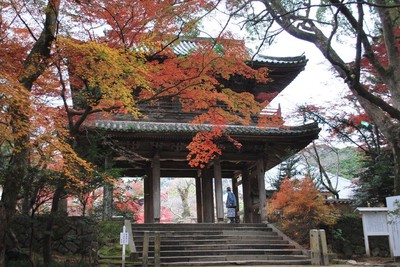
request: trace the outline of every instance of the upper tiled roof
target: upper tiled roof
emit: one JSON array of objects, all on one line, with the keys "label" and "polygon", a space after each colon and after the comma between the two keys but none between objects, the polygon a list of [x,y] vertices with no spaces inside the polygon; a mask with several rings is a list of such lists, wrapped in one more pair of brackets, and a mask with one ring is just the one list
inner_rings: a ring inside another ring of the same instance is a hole
[{"label": "upper tiled roof", "polygon": [[254,59],[255,62],[259,62],[271,64],[305,64],[307,61],[307,59],[303,53],[302,55],[293,57],[277,57],[262,55],[256,55]]},{"label": "upper tiled roof", "polygon": [[[295,64],[293,65],[302,64],[306,64],[307,60],[304,54],[303,55],[292,57],[277,57],[262,55],[256,55],[252,61],[256,63],[273,64],[271,65],[280,64],[288,64],[286,65]],[[180,40],[180,42],[172,45],[171,46],[173,52],[178,55],[187,55],[199,48],[199,41],[195,39],[191,40]],[[199,40],[205,40],[200,38],[199,38]]]},{"label": "upper tiled roof", "polygon": [[[103,120],[97,120],[94,125],[87,127],[90,128],[94,128],[98,130],[104,130],[116,132],[137,133],[173,133],[194,134],[198,132],[211,130],[212,125],[205,125],[186,123],[149,122],[137,121],[125,121]],[[313,134],[318,134],[319,130],[318,125],[313,123],[308,125],[293,127],[282,128],[276,127],[260,127],[252,126],[230,125],[226,125],[226,130],[228,134],[235,135],[267,136],[286,135]]]}]

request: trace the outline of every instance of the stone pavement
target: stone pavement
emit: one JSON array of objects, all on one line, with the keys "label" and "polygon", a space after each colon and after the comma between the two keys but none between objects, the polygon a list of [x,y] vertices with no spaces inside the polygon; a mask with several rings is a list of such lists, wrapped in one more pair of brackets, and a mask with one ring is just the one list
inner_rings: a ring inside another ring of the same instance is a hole
[{"label": "stone pavement", "polygon": [[[359,266],[378,267],[400,267],[400,262],[399,260],[395,262],[393,259],[389,258],[375,258],[371,257],[369,258],[365,258],[357,260],[332,260],[330,264],[327,266],[342,267],[355,267]],[[319,265],[280,265],[274,267],[294,267],[317,266],[321,266]],[[235,266],[246,267],[270,267],[274,265],[254,265],[250,266],[244,265],[237,265]],[[221,267],[231,267],[234,265],[228,265],[226,266],[218,266]],[[216,267],[214,266],[201,266],[204,267]]]}]

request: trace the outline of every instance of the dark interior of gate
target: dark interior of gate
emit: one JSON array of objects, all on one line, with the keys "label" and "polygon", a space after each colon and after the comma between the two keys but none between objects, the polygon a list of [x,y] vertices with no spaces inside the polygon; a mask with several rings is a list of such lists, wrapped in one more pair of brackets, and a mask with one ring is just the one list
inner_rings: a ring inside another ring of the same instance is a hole
[{"label": "dark interior of gate", "polygon": [[[222,179],[232,179],[233,191],[237,195],[237,187],[242,186],[243,200],[243,222],[250,223],[257,223],[266,221],[265,199],[266,200],[264,175],[266,171],[278,164],[286,158],[307,146],[311,141],[317,138],[320,130],[315,123],[305,125],[288,127],[259,127],[254,123],[248,126],[238,125],[226,125],[226,132],[243,145],[239,149],[230,142],[222,142],[218,145],[224,148],[222,155],[210,162],[203,168],[193,168],[189,166],[187,158],[188,152],[187,146],[197,132],[210,130],[210,125],[196,125],[189,122],[196,114],[183,113],[177,103],[166,101],[153,106],[142,106],[141,111],[144,116],[137,121],[127,115],[120,115],[111,120],[100,119],[86,124],[81,142],[83,142],[88,132],[100,132],[105,136],[107,141],[102,144],[111,148],[112,156],[107,160],[112,161],[113,167],[124,168],[124,176],[135,176],[144,177],[144,199],[145,223],[155,223],[160,221],[160,177],[186,177],[195,178],[196,184],[197,222],[202,223],[220,222],[224,220],[224,211]],[[245,90],[256,95],[262,92],[278,94],[304,69],[307,59],[303,56],[286,58],[261,57],[252,63],[255,67],[269,67],[271,83],[260,85],[250,81],[236,86],[236,90]],[[130,153],[121,153],[121,151],[130,151]],[[280,115],[278,109],[275,114]]]}]

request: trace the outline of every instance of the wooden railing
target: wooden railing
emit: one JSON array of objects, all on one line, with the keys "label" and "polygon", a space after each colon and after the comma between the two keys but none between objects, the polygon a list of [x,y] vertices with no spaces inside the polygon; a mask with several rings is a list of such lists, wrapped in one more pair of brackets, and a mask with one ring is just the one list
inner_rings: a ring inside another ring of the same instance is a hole
[{"label": "wooden railing", "polygon": [[[195,116],[200,115],[203,111],[191,112],[187,112],[182,110],[180,103],[176,102],[162,102],[154,105],[150,105],[149,103],[138,105],[141,111],[149,120],[166,121],[172,122],[179,121],[188,122],[192,120]],[[269,121],[277,122],[278,125],[281,120],[281,109],[280,104],[277,109],[275,108],[264,108],[258,116],[252,116],[252,123],[257,125],[260,119],[262,120],[266,118]],[[229,110],[227,105],[215,105],[214,107],[222,108],[227,111]],[[239,112],[237,115],[242,116]]]}]

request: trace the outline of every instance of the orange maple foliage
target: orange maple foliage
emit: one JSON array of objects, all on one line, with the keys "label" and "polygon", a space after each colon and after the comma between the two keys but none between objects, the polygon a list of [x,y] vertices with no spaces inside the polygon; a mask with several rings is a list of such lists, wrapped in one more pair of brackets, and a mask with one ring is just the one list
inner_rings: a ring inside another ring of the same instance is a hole
[{"label": "orange maple foliage", "polygon": [[258,126],[261,127],[280,127],[283,125],[284,121],[282,117],[282,116],[274,114],[270,114],[268,115],[260,115],[258,121]]},{"label": "orange maple foliage", "polygon": [[18,120],[18,116],[29,116],[30,112],[29,108],[31,103],[29,97],[29,93],[22,89],[21,84],[17,80],[15,76],[9,73],[0,70],[0,141],[0,146],[13,144],[14,140],[29,132],[29,125],[26,121]]},{"label": "orange maple foliage", "polygon": [[[21,141],[30,154],[31,161],[41,168],[52,168],[60,171],[72,188],[82,184],[82,171],[92,171],[93,167],[78,156],[73,150],[77,144],[75,139],[83,123],[96,113],[105,116],[115,113],[129,113],[138,118],[140,114],[139,103],[155,104],[166,99],[179,102],[183,111],[203,113],[193,123],[208,123],[215,126],[211,132],[198,133],[189,146],[190,152],[188,157],[194,166],[201,166],[223,152],[218,145],[219,138],[226,138],[236,145],[241,145],[224,133],[224,124],[248,124],[252,115],[258,114],[262,107],[250,93],[236,93],[223,82],[240,76],[260,83],[268,82],[266,69],[253,69],[245,63],[250,57],[243,41],[234,41],[229,32],[214,39],[196,39],[198,48],[186,54],[175,54],[171,47],[181,39],[192,40],[190,36],[194,35],[201,17],[216,6],[213,0],[189,1],[117,0],[64,0],[32,1],[29,6],[23,1],[6,1],[0,2],[0,103],[2,107],[0,115],[0,146],[10,148],[10,159],[13,153],[18,153],[12,142],[21,135],[29,137]],[[20,116],[28,119],[19,120]]]},{"label": "orange maple foliage", "polygon": [[330,225],[334,224],[336,217],[334,209],[330,206],[325,204],[325,199],[315,187],[311,177],[305,177],[301,180],[286,178],[282,181],[279,192],[274,193],[273,197],[269,200],[268,211],[269,216],[276,216],[276,214],[281,214],[281,226],[284,232],[292,238],[302,244],[308,244],[310,230],[316,228],[321,224]]}]

